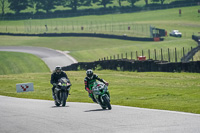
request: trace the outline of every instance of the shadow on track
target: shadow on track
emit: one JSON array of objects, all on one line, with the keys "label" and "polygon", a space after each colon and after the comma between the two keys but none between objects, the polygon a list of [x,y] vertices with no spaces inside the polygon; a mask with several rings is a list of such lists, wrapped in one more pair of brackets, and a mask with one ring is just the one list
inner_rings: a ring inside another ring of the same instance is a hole
[{"label": "shadow on track", "polygon": [[110,110],[102,109],[96,109],[92,110],[87,110],[83,112],[89,112],[102,111],[108,111]]},{"label": "shadow on track", "polygon": [[70,106],[51,106],[51,108],[61,108],[68,107]]}]

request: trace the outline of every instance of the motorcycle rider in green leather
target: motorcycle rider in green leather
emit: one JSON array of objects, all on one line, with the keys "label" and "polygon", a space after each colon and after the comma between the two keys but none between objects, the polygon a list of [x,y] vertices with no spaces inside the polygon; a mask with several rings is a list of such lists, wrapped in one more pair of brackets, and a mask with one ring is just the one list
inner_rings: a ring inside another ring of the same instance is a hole
[{"label": "motorcycle rider in green leather", "polygon": [[95,74],[92,73],[94,72],[90,69],[89,68],[86,72],[86,76],[87,75],[84,80],[85,86],[85,90],[89,93],[89,97],[96,103],[96,101],[94,97],[92,89],[94,82],[96,82],[96,80],[100,80],[99,81],[104,83],[104,84],[108,86],[109,85],[108,82],[107,82],[100,78]]}]

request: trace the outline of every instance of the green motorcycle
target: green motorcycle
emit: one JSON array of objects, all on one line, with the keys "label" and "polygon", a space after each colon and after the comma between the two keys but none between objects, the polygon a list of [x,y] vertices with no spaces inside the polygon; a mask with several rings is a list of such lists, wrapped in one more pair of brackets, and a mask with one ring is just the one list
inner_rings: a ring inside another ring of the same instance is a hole
[{"label": "green motorcycle", "polygon": [[94,97],[98,104],[100,104],[100,106],[104,109],[108,108],[110,111],[112,108],[110,102],[110,95],[108,89],[108,85],[107,87],[104,83],[98,82],[94,82],[94,84],[92,88],[93,93]]}]

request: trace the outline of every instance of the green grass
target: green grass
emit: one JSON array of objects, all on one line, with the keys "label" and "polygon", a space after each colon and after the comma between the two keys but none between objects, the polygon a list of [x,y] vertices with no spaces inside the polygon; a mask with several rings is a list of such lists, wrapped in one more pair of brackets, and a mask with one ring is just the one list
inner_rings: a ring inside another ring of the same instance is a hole
[{"label": "green grass", "polygon": [[[104,79],[110,83],[109,88],[111,96],[111,103],[114,105],[121,105],[138,107],[147,108],[159,109],[180,111],[187,112],[196,113],[200,114],[200,93],[199,89],[200,83],[199,84],[200,75],[193,73],[173,73],[151,72],[141,73],[133,72],[111,71],[105,70],[103,71],[95,71],[98,75],[100,77]],[[51,86],[49,82],[51,73],[29,73],[27,74],[20,74],[4,75],[0,75],[0,85],[1,83],[0,95],[5,95],[9,96],[27,98],[52,100],[51,90]],[[93,102],[87,95],[87,93],[84,89],[84,83],[85,71],[67,71],[68,76],[72,82],[71,93],[69,97],[68,101],[73,102]],[[22,93],[17,93],[15,87],[17,83],[25,83],[28,82],[34,82],[34,92]]]},{"label": "green grass", "polygon": [[199,62],[200,58],[200,51],[198,51],[194,56],[194,60],[198,60]]},{"label": "green grass", "polygon": [[1,63],[0,70],[0,75],[12,74],[27,73],[33,73],[44,72],[48,72],[50,71],[48,67],[46,65],[40,58],[33,55],[24,53],[10,52],[0,52],[0,65]]}]

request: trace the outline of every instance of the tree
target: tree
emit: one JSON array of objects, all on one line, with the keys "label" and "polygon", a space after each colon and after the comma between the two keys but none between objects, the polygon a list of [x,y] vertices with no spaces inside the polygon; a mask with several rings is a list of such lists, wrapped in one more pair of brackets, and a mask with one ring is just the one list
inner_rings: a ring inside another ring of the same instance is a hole
[{"label": "tree", "polygon": [[2,17],[5,13],[5,8],[9,7],[8,6],[8,0],[0,0],[0,6],[2,13]]},{"label": "tree", "polygon": [[91,6],[91,1],[93,0],[62,0],[62,2],[61,2],[64,7],[70,7],[73,11],[77,11],[77,8],[81,6]]},{"label": "tree", "polygon": [[8,0],[9,4],[10,2],[9,8],[14,11],[15,11],[16,15],[17,14],[22,10],[25,10],[26,9],[30,6],[28,0]]},{"label": "tree", "polygon": [[40,6],[40,0],[30,0],[30,3],[32,6],[36,11],[37,13],[39,9],[38,6],[39,4]]},{"label": "tree", "polygon": [[165,0],[152,0],[152,2],[161,2],[162,6],[163,5]]},{"label": "tree", "polygon": [[34,0],[34,1],[36,4],[36,10],[39,11],[37,10],[42,9],[46,11],[47,14],[50,10],[55,9],[56,4],[57,5],[59,5],[59,0]]},{"label": "tree", "polygon": [[148,0],[145,0],[146,6],[148,5]]},{"label": "tree", "polygon": [[118,0],[118,3],[120,7],[122,6],[121,3],[122,1],[126,1],[124,0]]},{"label": "tree", "polygon": [[103,5],[105,9],[107,4],[112,4],[113,2],[113,0],[93,0],[94,3],[96,3],[97,1],[98,5]]},{"label": "tree", "polygon": [[128,0],[129,3],[131,3],[131,7],[133,8],[135,3],[140,0]]}]

